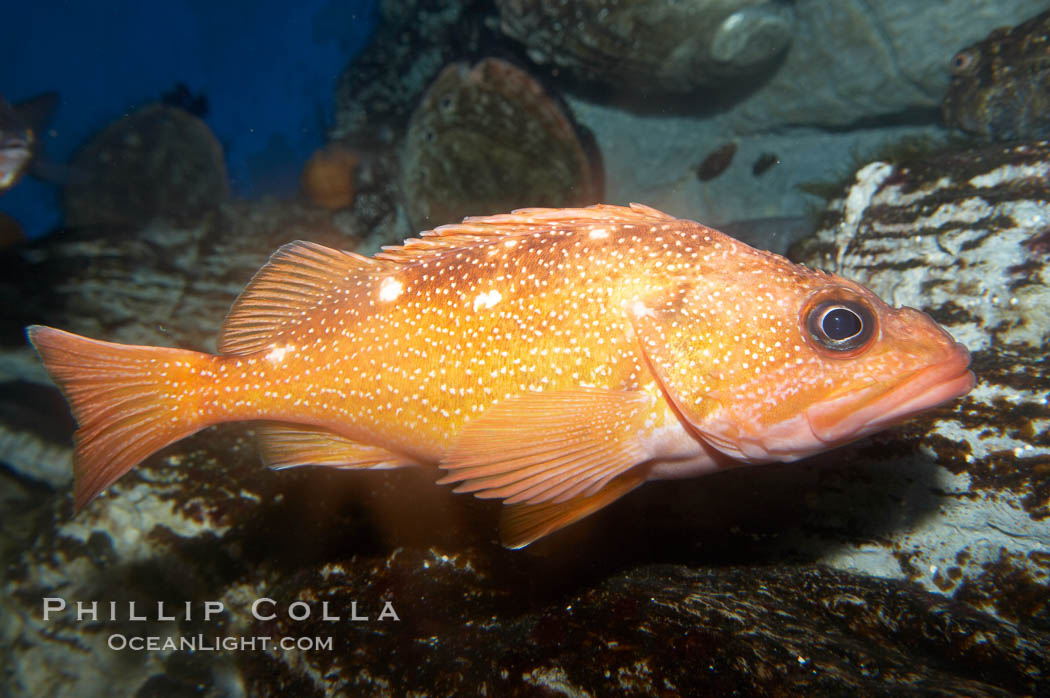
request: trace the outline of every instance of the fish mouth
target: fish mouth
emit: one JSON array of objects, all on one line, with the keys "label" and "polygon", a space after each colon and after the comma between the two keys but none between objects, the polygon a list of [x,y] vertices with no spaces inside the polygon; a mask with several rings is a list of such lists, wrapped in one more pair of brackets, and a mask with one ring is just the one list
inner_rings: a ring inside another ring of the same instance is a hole
[{"label": "fish mouth", "polygon": [[969,370],[970,358],[968,350],[962,344],[952,343],[945,359],[927,367],[917,370],[890,390],[883,390],[877,385],[837,399],[810,406],[805,413],[814,437],[830,445],[848,442],[889,427],[921,412],[966,394],[975,386],[976,376]]}]

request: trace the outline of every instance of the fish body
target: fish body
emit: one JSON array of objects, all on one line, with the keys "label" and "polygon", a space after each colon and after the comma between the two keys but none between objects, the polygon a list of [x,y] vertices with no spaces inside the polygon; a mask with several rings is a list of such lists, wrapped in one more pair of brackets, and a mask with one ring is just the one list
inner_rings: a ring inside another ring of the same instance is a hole
[{"label": "fish body", "polygon": [[747,246],[710,228],[644,207],[597,206],[581,209],[527,209],[442,227],[369,258],[297,241],[278,250],[235,302],[220,334],[218,356],[177,349],[118,345],[35,325],[28,332],[46,367],[70,400],[76,420],[75,497],[78,508],[152,452],[212,423],[257,420],[262,459],[274,468],[313,464],[345,468],[437,466],[458,491],[504,500],[501,538],[509,547],[521,547],[610,503],[648,479],[688,477],[738,465],[795,460],[864,436],[970,390],[969,354],[932,320],[914,309],[892,309],[860,285]]},{"label": "fish body", "polygon": [[6,191],[16,184],[29,168],[38,146],[37,133],[50,118],[58,102],[57,93],[47,92],[13,106],[0,96],[0,192]]}]

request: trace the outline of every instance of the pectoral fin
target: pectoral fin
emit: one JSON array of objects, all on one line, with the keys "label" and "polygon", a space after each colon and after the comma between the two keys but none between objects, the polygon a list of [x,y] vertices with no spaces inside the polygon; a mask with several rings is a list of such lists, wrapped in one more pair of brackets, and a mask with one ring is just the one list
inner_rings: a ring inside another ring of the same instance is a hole
[{"label": "pectoral fin", "polygon": [[386,449],[356,442],[324,428],[277,422],[262,422],[257,427],[257,443],[263,462],[271,468],[281,469],[305,465],[319,465],[337,468],[363,469],[395,468],[414,464],[409,460]]},{"label": "pectoral fin", "polygon": [[[648,458],[641,439],[647,417],[652,413],[652,398],[643,392],[587,388],[568,391],[526,393],[503,401],[469,424],[440,465],[449,472],[438,484],[461,483],[455,492],[471,492],[482,498],[503,498],[507,504],[567,503],[571,499],[591,497],[617,477]],[[591,512],[587,510],[572,520]]]}]

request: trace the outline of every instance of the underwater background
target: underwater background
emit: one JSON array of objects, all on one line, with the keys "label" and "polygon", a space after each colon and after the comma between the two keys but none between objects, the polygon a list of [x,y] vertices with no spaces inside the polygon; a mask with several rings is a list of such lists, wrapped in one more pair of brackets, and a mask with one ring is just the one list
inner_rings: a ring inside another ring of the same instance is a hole
[{"label": "underwater background", "polygon": [[[188,0],[163,4],[36,2],[5,7],[0,39],[0,173],[11,171],[0,192],[0,530],[0,694],[16,696],[465,695],[1038,695],[1050,693],[1050,298],[1050,108],[1050,7],[1034,0],[690,0],[416,0],[211,3]],[[890,430],[813,458],[645,487],[591,518],[519,552],[498,545],[498,504],[452,493],[420,469],[345,473],[319,467],[270,472],[261,465],[250,423],[209,428],[154,455],[74,517],[72,498],[72,417],[25,340],[25,325],[42,323],[100,339],[212,351],[229,305],[274,249],[296,238],[368,254],[438,225],[524,207],[634,202],[699,221],[801,263],[860,281],[892,304],[922,308],[970,349],[979,384],[971,394]],[[157,639],[154,649],[121,645],[132,637]]]},{"label": "underwater background", "polygon": [[[42,156],[63,163],[97,130],[137,107],[185,89],[190,97],[204,97],[203,115],[223,147],[231,188],[235,195],[290,194],[297,190],[299,169],[312,152],[324,142],[333,110],[333,86],[340,71],[364,46],[374,30],[378,11],[376,2],[328,2],[317,0],[294,4],[275,2],[217,4],[190,0],[154,5],[132,2],[77,3],[49,0],[14,4],[5,10],[5,24],[0,30],[0,81],[5,99],[13,103],[47,90],[57,91],[62,101],[41,137]],[[4,197],[4,211],[16,217],[31,238],[42,235],[62,221],[52,186],[30,179]]]}]

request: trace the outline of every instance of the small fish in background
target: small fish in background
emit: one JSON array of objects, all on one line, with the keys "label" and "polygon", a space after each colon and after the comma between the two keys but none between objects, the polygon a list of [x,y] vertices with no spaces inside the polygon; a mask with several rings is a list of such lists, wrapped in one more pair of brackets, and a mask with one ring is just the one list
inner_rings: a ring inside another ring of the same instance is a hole
[{"label": "small fish in background", "polygon": [[13,105],[0,96],[0,193],[13,187],[25,173],[29,170],[39,147],[39,139],[38,135],[50,120],[58,104],[59,98],[57,92],[46,92]]},{"label": "small fish in background", "polygon": [[1046,11],[1016,26],[996,29],[984,39],[956,53],[951,61],[952,82],[943,102],[942,110],[945,123],[971,134],[992,140],[1044,139],[1050,136],[1050,11]]},{"label": "small fish in background", "polygon": [[648,480],[692,477],[744,465],[797,460],[863,437],[968,392],[975,385],[967,350],[930,318],[915,309],[890,307],[858,283],[797,265],[696,223],[636,204],[575,209],[527,209],[441,227],[370,258],[305,242],[290,243],[276,252],[235,302],[220,332],[218,356],[181,349],[115,344],[40,326],[28,327],[28,336],[76,417],[74,501],[78,510],[135,465],[158,450],[207,426],[230,421],[255,421],[263,461],[275,469],[313,464],[349,470],[409,466],[440,468],[455,491],[504,500],[500,536],[506,547],[521,548],[610,504]]},{"label": "small fish in background", "polygon": [[404,204],[414,230],[461,221],[464,216],[498,212],[526,206],[570,206],[596,203],[604,196],[602,166],[593,141],[583,137],[559,101],[525,70],[499,58],[486,58],[471,66],[464,63],[448,64],[435,79],[412,115],[402,148],[400,183]]},{"label": "small fish in background", "polygon": [[752,173],[756,178],[766,173],[772,167],[780,164],[780,159],[777,154],[770,152],[765,152],[757,157],[752,166]]},{"label": "small fish in background", "polygon": [[719,176],[729,167],[732,162],[738,147],[734,141],[721,146],[710,153],[696,168],[697,177],[702,181],[709,181]]}]

